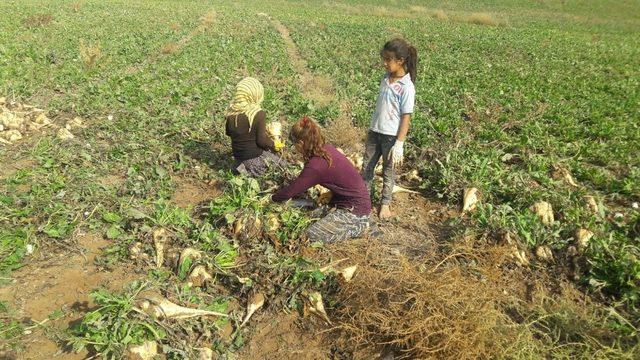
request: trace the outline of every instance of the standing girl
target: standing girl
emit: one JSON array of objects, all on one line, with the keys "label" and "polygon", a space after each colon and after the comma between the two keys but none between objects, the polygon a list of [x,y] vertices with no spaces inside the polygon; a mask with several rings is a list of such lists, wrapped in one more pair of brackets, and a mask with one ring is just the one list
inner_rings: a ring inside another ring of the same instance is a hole
[{"label": "standing girl", "polygon": [[278,151],[285,145],[278,141],[274,142],[268,135],[266,129],[266,115],[261,106],[264,96],[263,86],[256,78],[246,77],[237,84],[234,98],[225,112],[226,122],[226,133],[231,139],[233,156],[236,162],[234,167],[237,172],[251,176],[259,176],[265,172],[270,164],[282,165],[285,161],[269,150]]},{"label": "standing girl", "polygon": [[348,159],[334,147],[326,143],[318,125],[311,119],[305,117],[292,126],[289,137],[295,148],[304,158],[305,164],[301,173],[292,183],[276,192],[271,199],[276,202],[283,202],[303,193],[308,189],[318,184],[331,190],[333,195],[328,205],[333,208],[328,214],[310,226],[306,231],[307,238],[312,241],[333,242],[363,235],[369,228],[371,206],[370,199],[366,186],[358,171]]},{"label": "standing girl", "polygon": [[386,42],[380,53],[385,66],[386,72],[380,83],[380,92],[377,98],[376,109],[373,115],[366,142],[363,164],[363,177],[371,194],[375,167],[381,156],[383,160],[383,179],[382,200],[379,215],[382,220],[392,216],[390,206],[395,179],[395,168],[403,163],[403,146],[408,132],[411,116],[414,110],[415,94],[414,82],[416,78],[417,52],[415,48],[402,39],[397,38]]}]

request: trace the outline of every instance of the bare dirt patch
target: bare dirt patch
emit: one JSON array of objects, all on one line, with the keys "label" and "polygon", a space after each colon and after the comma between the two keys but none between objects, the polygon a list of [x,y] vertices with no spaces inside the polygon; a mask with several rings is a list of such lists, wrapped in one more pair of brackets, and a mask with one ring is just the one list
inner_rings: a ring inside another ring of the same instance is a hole
[{"label": "bare dirt patch", "polygon": [[[0,358],[4,356],[22,359],[46,359],[59,355],[67,359],[83,359],[87,355],[66,353],[62,346],[52,339],[55,335],[83,316],[93,305],[89,295],[91,290],[103,286],[109,289],[120,289],[122,285],[135,279],[135,275],[128,273],[126,268],[117,268],[111,272],[103,272],[94,265],[94,260],[101,248],[110,244],[101,237],[91,234],[82,234],[76,237],[82,253],[70,254],[64,253],[44,261],[32,262],[12,274],[13,282],[0,288],[0,300],[7,301],[24,321],[28,331],[22,338],[22,343],[25,347],[24,351],[17,354],[4,354],[0,351]],[[41,327],[29,325],[33,322],[43,323]]]},{"label": "bare dirt patch", "polygon": [[12,177],[17,171],[22,170],[28,170],[33,168],[36,164],[35,160],[28,158],[24,158],[11,161],[5,161],[2,165],[2,172],[0,172],[0,180],[3,180]]},{"label": "bare dirt patch", "polygon": [[195,182],[185,179],[173,180],[176,185],[176,189],[170,201],[181,208],[193,208],[205,201],[210,200],[220,195],[221,191],[218,185],[215,183],[208,184]]},{"label": "bare dirt patch", "polygon": [[36,14],[28,17],[23,20],[23,25],[28,28],[30,28],[43,27],[48,25],[52,22],[54,18],[51,14],[42,13],[40,14]]},{"label": "bare dirt patch", "polygon": [[250,342],[245,347],[243,351],[239,353],[240,358],[248,360],[277,359],[293,359],[316,360],[331,358],[331,351],[322,341],[322,336],[314,336],[313,332],[306,329],[313,320],[307,319],[301,319],[297,313],[283,314],[269,318],[265,314],[260,322],[254,327]]},{"label": "bare dirt patch", "polygon": [[[387,232],[389,239],[398,238],[398,245],[406,246],[409,245],[413,246],[431,242],[433,246],[437,242],[446,241],[451,231],[446,224],[447,220],[452,218],[458,216],[459,212],[456,208],[436,201],[430,200],[421,195],[416,194],[398,193],[394,195],[391,206],[394,216],[391,221],[387,221],[380,223],[380,227]],[[377,208],[375,205],[372,214],[377,214]]]},{"label": "bare dirt patch", "polygon": [[124,183],[125,179],[122,175],[114,174],[109,174],[99,179],[99,183],[104,186],[107,187],[118,187],[122,185]]}]

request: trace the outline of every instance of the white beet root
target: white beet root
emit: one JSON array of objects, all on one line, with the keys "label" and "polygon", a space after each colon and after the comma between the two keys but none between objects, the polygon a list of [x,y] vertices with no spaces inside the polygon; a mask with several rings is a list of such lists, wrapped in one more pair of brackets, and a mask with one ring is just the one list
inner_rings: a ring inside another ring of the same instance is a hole
[{"label": "white beet root", "polygon": [[584,196],[584,199],[586,203],[589,210],[595,215],[599,215],[599,208],[598,204],[596,200],[593,196]]},{"label": "white beet root", "polygon": [[344,258],[335,261],[330,264],[318,269],[322,273],[337,273],[347,282],[351,281],[357,269],[357,265],[350,266],[342,269],[343,270],[336,270],[334,266],[348,259],[349,258]]},{"label": "white beet root", "polygon": [[580,249],[584,249],[588,247],[589,242],[594,235],[594,233],[586,229],[581,228],[576,231],[575,240],[576,238],[576,243]]},{"label": "white beet root", "polygon": [[261,293],[255,293],[251,298],[248,303],[247,306],[247,311],[245,316],[240,326],[244,326],[255,312],[259,309],[264,305],[265,298],[263,294]]},{"label": "white beet root", "polygon": [[141,360],[152,360],[158,353],[158,344],[154,341],[147,341],[140,345],[130,346],[128,350],[128,359]]},{"label": "white beet root", "polygon": [[80,117],[76,117],[67,122],[66,126],[69,130],[73,128],[83,128],[85,127],[81,118]]},{"label": "white beet root", "polygon": [[567,171],[566,170],[563,174],[563,178],[567,184],[568,184],[574,187],[578,187],[578,185],[573,178],[571,174]]},{"label": "white beet root", "polygon": [[346,260],[348,260],[348,258],[343,258],[338,260],[337,260],[319,269],[318,270],[323,273],[335,271],[335,270],[334,266]]},{"label": "white beet root", "polygon": [[164,298],[156,296],[150,296],[145,298],[140,304],[140,308],[146,313],[158,319],[184,319],[202,316],[217,316],[228,317],[227,314],[211,311],[198,309],[194,309],[180,306]]},{"label": "white beet root", "polygon": [[22,133],[19,131],[14,129],[10,129],[10,130],[4,132],[2,135],[5,140],[9,142],[14,142],[19,140],[22,139]]},{"label": "white beet root", "polygon": [[474,187],[475,188],[468,188],[464,190],[462,212],[466,212],[475,210],[476,207],[478,202],[478,189]]},{"label": "white beet root", "polygon": [[417,169],[414,169],[412,170],[406,174],[405,179],[406,177],[407,181],[414,182],[421,182],[423,181],[422,177],[419,176],[418,171]]},{"label": "white beet root", "polygon": [[192,271],[188,279],[192,286],[200,287],[204,285],[209,280],[213,279],[212,275],[207,271],[206,267],[202,265],[197,265]]},{"label": "white beet root", "polygon": [[357,265],[354,265],[343,269],[339,271],[340,276],[341,275],[345,282],[350,282],[353,277],[357,269]]},{"label": "white beet root", "polygon": [[328,204],[331,200],[333,196],[333,193],[328,189],[320,185],[313,186],[317,191],[319,195],[318,196],[315,202],[319,205],[324,205]]},{"label": "white beet root", "polygon": [[567,184],[574,187],[578,187],[578,185],[573,178],[569,170],[559,165],[553,165],[554,170],[553,174],[552,174],[554,178],[558,179],[562,179]]},{"label": "white beet root", "polygon": [[158,268],[162,267],[164,260],[165,251],[167,240],[167,236],[165,228],[156,229],[153,233],[153,238],[156,254],[155,263]]},{"label": "white beet root", "polygon": [[49,118],[43,113],[42,113],[38,115],[34,121],[36,123],[42,125],[49,125],[51,122]]},{"label": "white beet root", "polygon": [[265,222],[265,224],[267,232],[272,233],[276,231],[280,228],[280,222],[277,215],[273,214],[269,214]]},{"label": "white beet root", "polygon": [[57,133],[58,138],[59,138],[62,140],[69,140],[74,138],[75,137],[68,129],[64,128],[60,128]]},{"label": "white beet root", "polygon": [[332,324],[328,316],[324,307],[322,296],[319,292],[315,291],[307,295],[306,299],[308,303],[308,308],[309,312],[319,317],[325,321],[329,324]]},{"label": "white beet root", "polygon": [[552,206],[548,202],[540,201],[531,206],[530,210],[538,215],[543,223],[543,224],[548,225],[552,224],[554,221],[554,216]]},{"label": "white beet root", "polygon": [[514,246],[514,248],[511,255],[515,260],[516,264],[520,266],[525,266],[529,265],[529,261],[526,252],[523,250],[521,250]]},{"label": "white beet root", "polygon": [[235,221],[234,226],[233,233],[236,238],[244,229],[244,220],[241,218]]},{"label": "white beet root", "polygon": [[394,185],[393,190],[392,188],[392,193],[405,193],[416,194],[420,194],[419,192],[409,189],[403,187],[398,185]]},{"label": "white beet root", "polygon": [[140,257],[140,256],[142,252],[142,243],[140,242],[134,242],[129,248],[129,255],[130,259],[134,260]]},{"label": "white beet root", "polygon": [[273,121],[275,122],[271,122],[266,126],[266,130],[268,134],[275,138],[280,139],[282,135],[282,124],[278,121]]},{"label": "white beet root", "polygon": [[208,348],[201,348],[200,350],[199,348],[198,359],[199,360],[212,360],[213,358],[213,350],[212,350]]},{"label": "white beet root", "polygon": [[541,260],[545,261],[549,261],[553,260],[553,254],[551,250],[548,246],[538,246],[535,251],[536,257]]}]

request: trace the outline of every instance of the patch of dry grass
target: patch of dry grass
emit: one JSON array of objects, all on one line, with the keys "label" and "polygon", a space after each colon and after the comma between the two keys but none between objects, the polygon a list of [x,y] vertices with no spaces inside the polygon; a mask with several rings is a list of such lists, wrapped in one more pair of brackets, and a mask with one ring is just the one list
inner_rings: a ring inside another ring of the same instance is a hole
[{"label": "patch of dry grass", "polygon": [[332,82],[329,76],[313,74],[305,67],[303,71],[300,72],[301,76],[302,88],[303,93],[311,100],[320,106],[326,106],[330,104],[334,97],[334,91]]},{"label": "patch of dry grass", "polygon": [[326,106],[334,99],[334,92],[332,80],[328,76],[313,74],[308,68],[306,60],[299,54],[297,47],[290,35],[289,29],[276,19],[272,20],[273,25],[280,34],[285,44],[285,49],[293,67],[300,75],[301,79],[301,89],[305,96],[313,101],[320,106]]},{"label": "patch of dry grass", "polygon": [[516,333],[508,327],[509,319],[499,309],[502,293],[494,280],[496,271],[495,264],[501,263],[500,256],[492,256],[478,271],[476,276],[465,273],[460,266],[448,266],[447,261],[463,254],[453,253],[438,263],[420,265],[413,263],[403,255],[389,256],[389,252],[374,244],[364,251],[354,249],[353,259],[358,259],[359,268],[354,280],[342,286],[338,291],[339,304],[334,315],[338,320],[341,338],[352,345],[357,358],[367,356],[360,352],[372,347],[379,349],[392,348],[400,358],[474,359],[481,358],[491,358],[496,354],[502,353]]},{"label": "patch of dry grass", "polygon": [[166,55],[167,54],[171,54],[175,52],[179,49],[179,45],[177,43],[173,42],[168,42],[163,45],[161,49],[161,53]]},{"label": "patch of dry grass", "polygon": [[354,153],[360,154],[362,146],[364,143],[365,132],[353,123],[350,114],[350,107],[347,102],[343,102],[340,107],[340,116],[327,123],[324,129],[324,134],[328,142],[337,147],[342,148],[347,154]]},{"label": "patch of dry grass", "polygon": [[334,2],[325,2],[324,4],[325,6],[330,8],[332,11],[336,11],[348,14],[361,15],[362,13],[362,8],[357,6],[340,3]]},{"label": "patch of dry grass", "polygon": [[436,10],[432,12],[431,16],[437,20],[446,21],[449,19],[448,15],[442,10]]},{"label": "patch of dry grass", "polygon": [[411,5],[410,7],[409,5],[409,10],[416,13],[428,13],[428,9],[426,7],[415,5]]},{"label": "patch of dry grass", "polygon": [[394,16],[394,12],[383,6],[376,6],[371,9],[370,15],[371,14],[378,17],[392,17]]},{"label": "patch of dry grass", "polygon": [[23,24],[28,28],[42,27],[47,25],[51,23],[53,21],[53,17],[51,14],[47,14],[41,13],[43,14],[37,14],[30,16],[23,20]]},{"label": "patch of dry grass", "polygon": [[210,11],[206,13],[200,18],[201,24],[202,25],[206,27],[209,27],[214,22],[217,15],[215,11],[211,10]]},{"label": "patch of dry grass", "polygon": [[79,45],[79,50],[80,56],[86,68],[92,67],[96,64],[98,60],[102,58],[103,55],[99,44],[85,43],[85,41],[81,39]]},{"label": "patch of dry grass", "polygon": [[498,20],[494,18],[494,16],[486,12],[481,12],[483,13],[473,13],[466,18],[467,22],[472,24],[481,25],[496,26],[500,24]]}]

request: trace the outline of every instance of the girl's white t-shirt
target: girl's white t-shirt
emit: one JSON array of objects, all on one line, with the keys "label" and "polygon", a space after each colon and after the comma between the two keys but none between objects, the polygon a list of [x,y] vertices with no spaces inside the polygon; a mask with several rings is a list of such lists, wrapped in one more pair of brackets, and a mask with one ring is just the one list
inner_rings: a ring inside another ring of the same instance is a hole
[{"label": "girl's white t-shirt", "polygon": [[371,120],[370,130],[382,134],[396,136],[400,125],[401,116],[404,114],[412,114],[414,109],[415,97],[415,88],[409,74],[407,74],[393,83],[389,84],[389,72],[382,79],[380,85],[380,90],[376,104],[376,109]]}]

